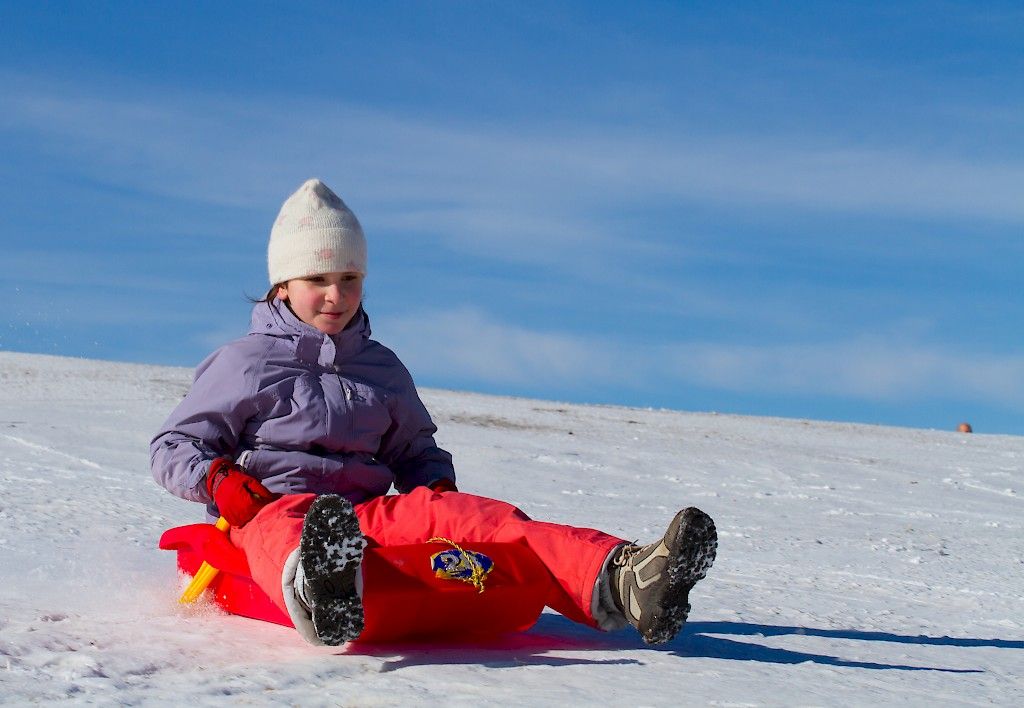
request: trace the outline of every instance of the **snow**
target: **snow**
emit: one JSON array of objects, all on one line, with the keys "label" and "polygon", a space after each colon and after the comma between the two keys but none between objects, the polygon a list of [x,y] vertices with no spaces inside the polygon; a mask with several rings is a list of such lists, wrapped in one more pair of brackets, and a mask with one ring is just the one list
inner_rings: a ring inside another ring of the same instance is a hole
[{"label": "snow", "polygon": [[225,615],[207,604],[183,609],[172,554],[155,549],[162,530],[202,519],[201,506],[178,500],[153,483],[148,470],[148,440],[189,385],[191,370],[0,352],[0,704],[52,701],[162,705],[223,703],[323,705],[560,705],[1021,704],[1024,699],[1024,438],[817,422],[574,405],[431,390],[421,392],[440,429],[438,441],[455,455],[461,489],[515,502],[536,518],[599,528],[630,539],[653,540],[681,506],[698,505],[715,518],[721,535],[718,562],[691,595],[694,610],[683,633],[664,647],[648,648],[630,630],[602,635],[548,612],[531,632],[479,645],[310,647],[291,629]]}]

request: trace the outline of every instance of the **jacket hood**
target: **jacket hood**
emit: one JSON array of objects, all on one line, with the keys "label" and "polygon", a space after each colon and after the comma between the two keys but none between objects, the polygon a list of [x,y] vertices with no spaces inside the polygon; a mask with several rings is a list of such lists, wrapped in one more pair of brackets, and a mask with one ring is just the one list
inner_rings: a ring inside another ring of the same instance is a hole
[{"label": "jacket hood", "polygon": [[337,365],[366,346],[371,333],[369,319],[362,305],[344,330],[334,335],[328,335],[299,319],[288,307],[285,302],[275,298],[271,303],[261,301],[253,307],[250,324],[249,335],[266,335],[292,340],[300,359],[308,361],[316,360],[325,365]]}]

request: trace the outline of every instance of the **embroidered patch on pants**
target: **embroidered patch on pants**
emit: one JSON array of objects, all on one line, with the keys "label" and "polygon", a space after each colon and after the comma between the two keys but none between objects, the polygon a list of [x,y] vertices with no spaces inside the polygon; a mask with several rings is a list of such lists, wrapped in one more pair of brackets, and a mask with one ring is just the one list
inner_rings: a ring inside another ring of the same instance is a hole
[{"label": "embroidered patch on pants", "polygon": [[434,554],[430,556],[431,567],[436,577],[444,579],[459,580],[469,583],[477,587],[480,593],[484,591],[484,581],[494,566],[492,559],[485,554],[461,548],[456,544],[446,539],[431,539],[431,541],[440,541],[449,543],[455,547]]}]

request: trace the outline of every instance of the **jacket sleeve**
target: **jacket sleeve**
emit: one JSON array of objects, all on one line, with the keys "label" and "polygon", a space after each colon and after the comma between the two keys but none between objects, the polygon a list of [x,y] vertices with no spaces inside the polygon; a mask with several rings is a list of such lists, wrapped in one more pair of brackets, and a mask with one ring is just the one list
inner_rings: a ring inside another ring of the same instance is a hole
[{"label": "jacket sleeve", "polygon": [[173,494],[187,500],[208,503],[212,502],[205,488],[204,478],[213,459],[220,456],[235,456],[240,438],[247,421],[257,413],[255,393],[255,370],[261,362],[253,363],[250,358],[238,356],[238,352],[228,345],[214,353],[198,366],[191,390],[172,412],[151,442],[151,471],[155,480]]},{"label": "jacket sleeve", "polygon": [[389,402],[392,420],[392,425],[382,439],[378,457],[393,471],[395,488],[401,493],[407,493],[416,487],[430,484],[444,477],[455,482],[456,478],[451,454],[437,446],[434,437],[437,429],[419,396],[409,372],[399,363],[401,378]]}]

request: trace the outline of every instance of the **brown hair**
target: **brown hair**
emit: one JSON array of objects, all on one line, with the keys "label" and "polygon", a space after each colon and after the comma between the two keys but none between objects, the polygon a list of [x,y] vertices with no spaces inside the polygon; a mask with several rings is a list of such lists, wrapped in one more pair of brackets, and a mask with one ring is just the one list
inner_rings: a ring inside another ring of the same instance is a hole
[{"label": "brown hair", "polygon": [[[287,283],[280,283],[271,286],[267,292],[263,297],[257,298],[247,295],[246,297],[252,304],[264,303],[268,305],[271,305],[276,297],[279,288]],[[286,303],[290,310],[292,305]],[[365,291],[362,299],[365,300]],[[360,309],[362,306],[362,300],[360,303]]]},{"label": "brown hair", "polygon": [[262,303],[271,304],[276,297],[278,289],[283,285],[283,283],[272,285],[263,297],[255,298],[246,294],[246,298],[252,303],[255,304]]}]

